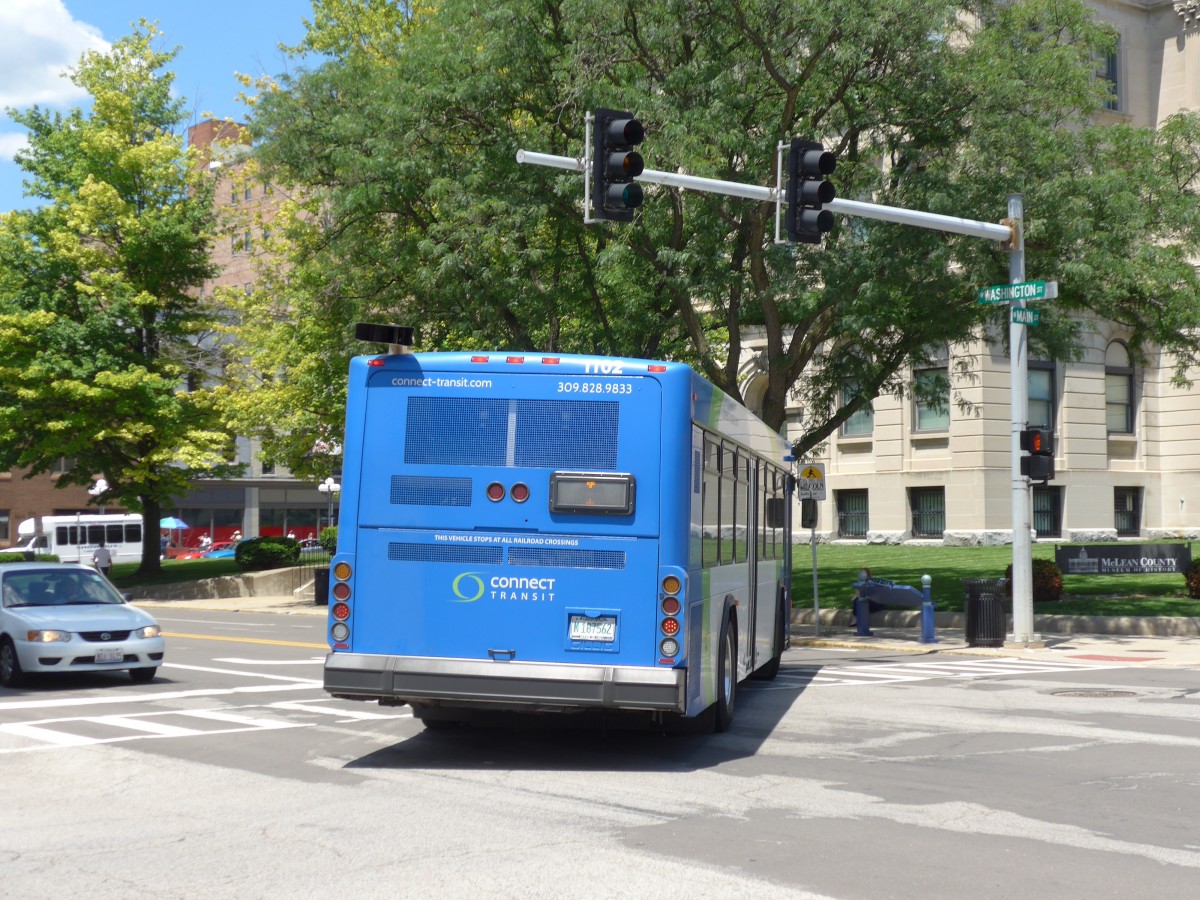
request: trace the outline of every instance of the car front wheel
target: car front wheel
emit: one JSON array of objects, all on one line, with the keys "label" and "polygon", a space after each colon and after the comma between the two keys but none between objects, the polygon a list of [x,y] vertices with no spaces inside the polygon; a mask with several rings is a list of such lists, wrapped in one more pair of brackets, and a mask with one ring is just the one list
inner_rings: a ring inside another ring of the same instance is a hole
[{"label": "car front wheel", "polygon": [[5,637],[0,642],[0,685],[7,687],[18,687],[22,682],[24,677],[16,651],[11,639]]},{"label": "car front wheel", "polygon": [[150,682],[155,676],[158,667],[144,667],[129,670],[130,676],[134,682],[141,683]]}]

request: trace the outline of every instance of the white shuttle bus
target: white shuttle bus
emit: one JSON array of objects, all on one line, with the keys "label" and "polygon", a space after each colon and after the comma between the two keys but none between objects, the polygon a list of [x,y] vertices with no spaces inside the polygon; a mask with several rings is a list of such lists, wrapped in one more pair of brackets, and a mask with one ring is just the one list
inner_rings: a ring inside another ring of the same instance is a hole
[{"label": "white shuttle bus", "polygon": [[142,515],[138,514],[81,514],[75,515],[42,516],[22,521],[18,526],[18,544],[12,550],[29,554],[55,554],[64,562],[79,562],[90,565],[93,551],[102,540],[110,551],[114,562],[136,562],[141,560],[143,533]]}]

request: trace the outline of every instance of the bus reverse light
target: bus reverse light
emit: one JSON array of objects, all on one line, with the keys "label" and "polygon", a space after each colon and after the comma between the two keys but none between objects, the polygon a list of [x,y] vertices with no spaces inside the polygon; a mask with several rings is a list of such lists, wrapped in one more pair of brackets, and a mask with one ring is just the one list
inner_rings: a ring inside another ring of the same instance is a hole
[{"label": "bus reverse light", "polygon": [[679,652],[679,642],[672,638],[664,638],[660,644],[660,653],[662,657],[666,657],[673,658],[677,656]]},{"label": "bus reverse light", "polygon": [[332,628],[330,633],[334,641],[340,644],[344,642],[348,639],[350,632],[349,626],[342,622],[337,622]]}]

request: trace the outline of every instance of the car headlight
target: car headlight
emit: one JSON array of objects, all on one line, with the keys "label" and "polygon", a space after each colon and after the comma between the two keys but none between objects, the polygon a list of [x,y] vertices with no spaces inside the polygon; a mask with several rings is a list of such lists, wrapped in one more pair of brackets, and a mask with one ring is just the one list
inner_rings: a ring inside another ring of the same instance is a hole
[{"label": "car headlight", "polygon": [[27,632],[27,640],[30,642],[47,643],[52,642],[67,642],[71,640],[71,632],[60,630],[31,630]]},{"label": "car headlight", "polygon": [[154,638],[161,635],[161,628],[156,624],[141,627],[133,631],[133,636],[137,638]]}]

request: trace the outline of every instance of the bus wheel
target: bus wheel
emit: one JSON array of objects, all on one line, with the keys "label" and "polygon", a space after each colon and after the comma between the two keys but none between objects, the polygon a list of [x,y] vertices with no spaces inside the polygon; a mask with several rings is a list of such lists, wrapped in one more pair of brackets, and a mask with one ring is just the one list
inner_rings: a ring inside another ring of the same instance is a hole
[{"label": "bus wheel", "polygon": [[788,630],[790,623],[788,618],[786,602],[781,599],[776,613],[774,644],[774,655],[751,676],[757,680],[772,680],[777,676],[781,662],[782,655],[787,644]]},{"label": "bus wheel", "polygon": [[737,685],[737,636],[732,617],[727,616],[722,625],[719,648],[717,678],[717,699],[715,705],[715,714],[714,731],[724,733],[730,726],[734,716]]}]

